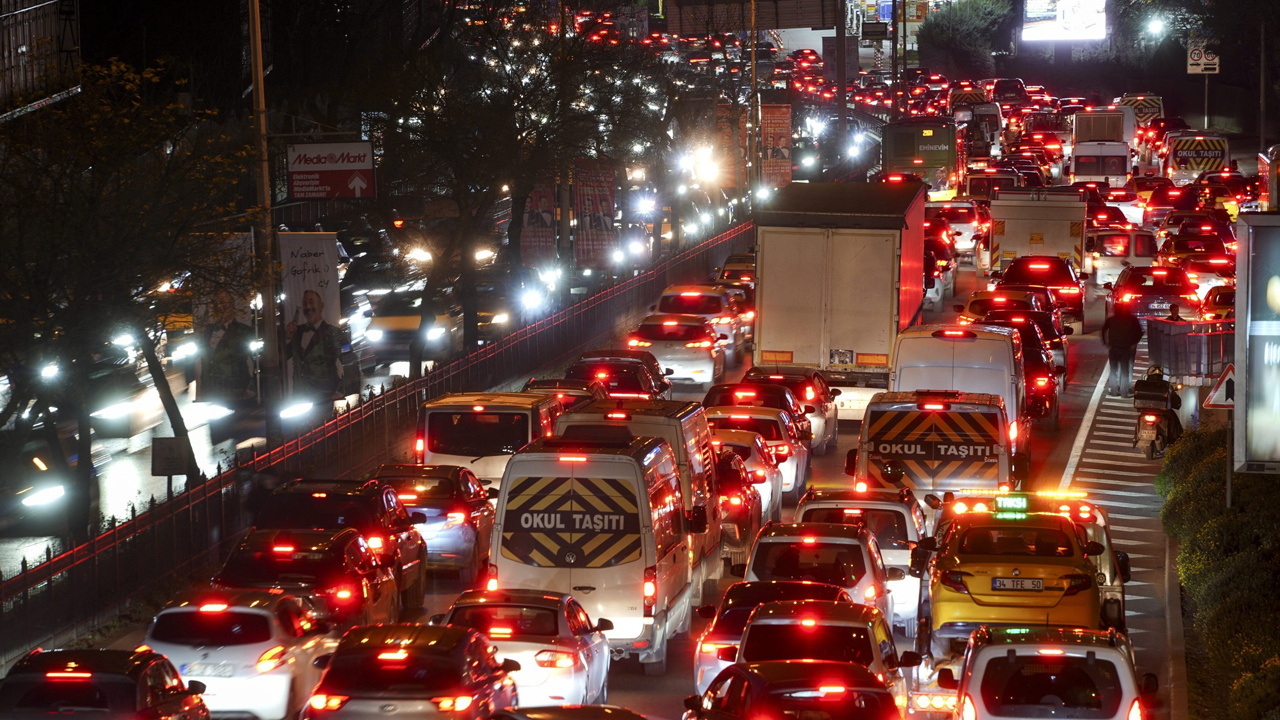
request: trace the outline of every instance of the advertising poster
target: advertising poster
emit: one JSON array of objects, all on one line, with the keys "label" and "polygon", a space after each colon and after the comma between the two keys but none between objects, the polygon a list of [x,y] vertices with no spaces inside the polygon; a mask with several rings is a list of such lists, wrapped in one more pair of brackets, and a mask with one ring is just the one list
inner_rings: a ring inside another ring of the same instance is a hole
[{"label": "advertising poster", "polygon": [[763,183],[766,187],[779,188],[790,184],[792,163],[791,158],[791,106],[784,104],[767,104],[761,106],[761,152],[762,162],[761,175]]},{"label": "advertising poster", "polygon": [[343,372],[341,356],[343,343],[340,325],[340,304],[337,265],[337,233],[314,232],[302,233],[278,233],[278,244],[282,266],[283,316],[285,324],[281,355],[285,364],[286,395],[292,400],[300,402],[326,402],[340,396],[338,391]]},{"label": "advertising poster", "polygon": [[521,250],[520,255],[522,264],[531,267],[543,267],[554,264],[556,257],[556,233],[555,190],[553,184],[538,185],[529,195],[526,202],[520,237]]},{"label": "advertising poster", "polygon": [[716,109],[716,132],[718,146],[715,156],[728,166],[721,168],[720,179],[723,184],[737,188],[744,187],[746,180],[746,159],[748,144],[746,129],[748,109],[742,107],[736,108],[726,103],[719,103]]},{"label": "advertising poster", "polygon": [[[1280,463],[1280,226],[1256,226],[1250,227],[1247,266],[1247,287],[1242,287],[1237,296],[1237,317],[1246,316],[1246,355],[1243,408],[1237,399],[1237,440],[1242,419],[1244,426],[1244,463]],[[1240,375],[1241,349],[1237,341],[1237,379]],[[1251,471],[1263,470],[1245,465]],[[1247,302],[1247,308],[1241,306],[1242,301]]]},{"label": "advertising poster", "polygon": [[1106,38],[1106,27],[1105,0],[1026,0],[1024,6],[1023,28],[1021,38],[1026,41],[1101,40]]},{"label": "advertising poster", "polygon": [[225,282],[202,288],[192,303],[192,317],[197,349],[195,358],[196,402],[213,402],[232,411],[256,399],[255,355],[252,345],[256,339],[250,303],[252,293],[248,271],[252,267],[253,233],[246,232],[232,235],[225,242],[228,274],[243,273],[227,277]]},{"label": "advertising poster", "polygon": [[579,160],[574,163],[574,212],[576,223],[574,238],[574,252],[577,266],[581,268],[607,268],[615,241],[614,210],[616,178],[614,168],[606,164],[587,160]]}]

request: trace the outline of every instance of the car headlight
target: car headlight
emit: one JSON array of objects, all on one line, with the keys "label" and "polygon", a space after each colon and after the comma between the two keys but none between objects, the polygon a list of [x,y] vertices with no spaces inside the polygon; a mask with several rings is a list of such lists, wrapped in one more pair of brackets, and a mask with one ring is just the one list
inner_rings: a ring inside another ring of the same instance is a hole
[{"label": "car headlight", "polygon": [[133,409],[134,405],[133,401],[122,401],[108,406],[92,413],[91,417],[102,419],[117,419],[127,416]]},{"label": "car headlight", "polygon": [[806,156],[801,160],[801,164],[805,167],[812,167],[816,162],[816,158],[813,156]]},{"label": "car headlight", "polygon": [[509,321],[509,317],[508,313],[502,312],[504,313],[498,313],[492,316],[491,322],[495,324],[504,324]]},{"label": "car headlight", "polygon": [[543,305],[543,297],[541,293],[533,289],[524,291],[521,297],[521,302],[524,308],[528,310],[537,310]]},{"label": "car headlight", "polygon": [[628,247],[631,254],[634,255],[641,255],[645,252],[646,248],[645,244],[637,240],[630,242]]},{"label": "car headlight", "polygon": [[624,262],[625,258],[625,253],[620,249],[615,249],[611,255],[613,262],[618,263]]},{"label": "car headlight", "polygon": [[33,492],[22,500],[22,504],[27,507],[34,507],[47,505],[61,499],[65,494],[64,486],[58,485],[49,487]]},{"label": "car headlight", "polygon": [[368,339],[373,342],[378,342],[382,340],[385,334],[383,330],[375,328],[370,328],[366,330],[365,334]]},{"label": "car headlight", "polygon": [[440,327],[432,327],[426,333],[427,339],[432,341],[440,339],[445,333],[445,329]]},{"label": "car headlight", "polygon": [[307,402],[302,403],[298,403],[288,406],[281,410],[279,414],[282,419],[288,419],[298,417],[306,414],[312,410],[313,403]]},{"label": "car headlight", "polygon": [[187,342],[179,345],[175,348],[171,356],[173,360],[178,361],[187,359],[193,357],[198,354],[198,345],[194,342]]}]

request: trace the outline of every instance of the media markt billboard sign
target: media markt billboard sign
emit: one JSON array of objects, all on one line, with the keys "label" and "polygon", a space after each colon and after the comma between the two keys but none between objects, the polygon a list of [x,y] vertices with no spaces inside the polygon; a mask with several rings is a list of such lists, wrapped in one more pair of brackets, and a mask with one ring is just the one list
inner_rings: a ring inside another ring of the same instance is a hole
[{"label": "media markt billboard sign", "polygon": [[1237,260],[1236,329],[1235,333],[1234,462],[1236,470],[1261,473],[1280,473],[1280,216],[1269,214],[1242,214],[1239,219],[1249,230],[1242,237]]},{"label": "media markt billboard sign", "polygon": [[368,142],[348,142],[344,143],[318,143],[289,145],[287,149],[287,163],[289,182],[289,195],[291,200],[369,199],[376,198],[372,144]]}]

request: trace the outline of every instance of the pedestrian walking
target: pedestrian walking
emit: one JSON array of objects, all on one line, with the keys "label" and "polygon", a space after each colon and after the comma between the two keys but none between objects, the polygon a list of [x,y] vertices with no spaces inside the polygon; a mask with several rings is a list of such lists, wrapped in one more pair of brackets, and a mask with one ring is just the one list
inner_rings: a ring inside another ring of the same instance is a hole
[{"label": "pedestrian walking", "polygon": [[1139,319],[1134,316],[1126,305],[1117,304],[1111,316],[1106,319],[1101,330],[1101,339],[1108,349],[1109,379],[1108,383],[1110,395],[1132,397],[1131,379],[1137,347],[1143,336],[1143,330]]}]

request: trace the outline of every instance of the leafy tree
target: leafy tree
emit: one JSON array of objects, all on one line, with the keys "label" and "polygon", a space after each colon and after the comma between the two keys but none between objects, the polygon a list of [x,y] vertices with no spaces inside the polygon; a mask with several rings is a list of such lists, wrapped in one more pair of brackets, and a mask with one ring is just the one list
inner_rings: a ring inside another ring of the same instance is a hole
[{"label": "leafy tree", "polygon": [[927,15],[919,30],[917,38],[921,64],[950,76],[965,77],[987,77],[993,74],[995,69],[992,57],[996,35],[1012,16],[1013,10],[1010,0],[965,0],[948,4]]}]

